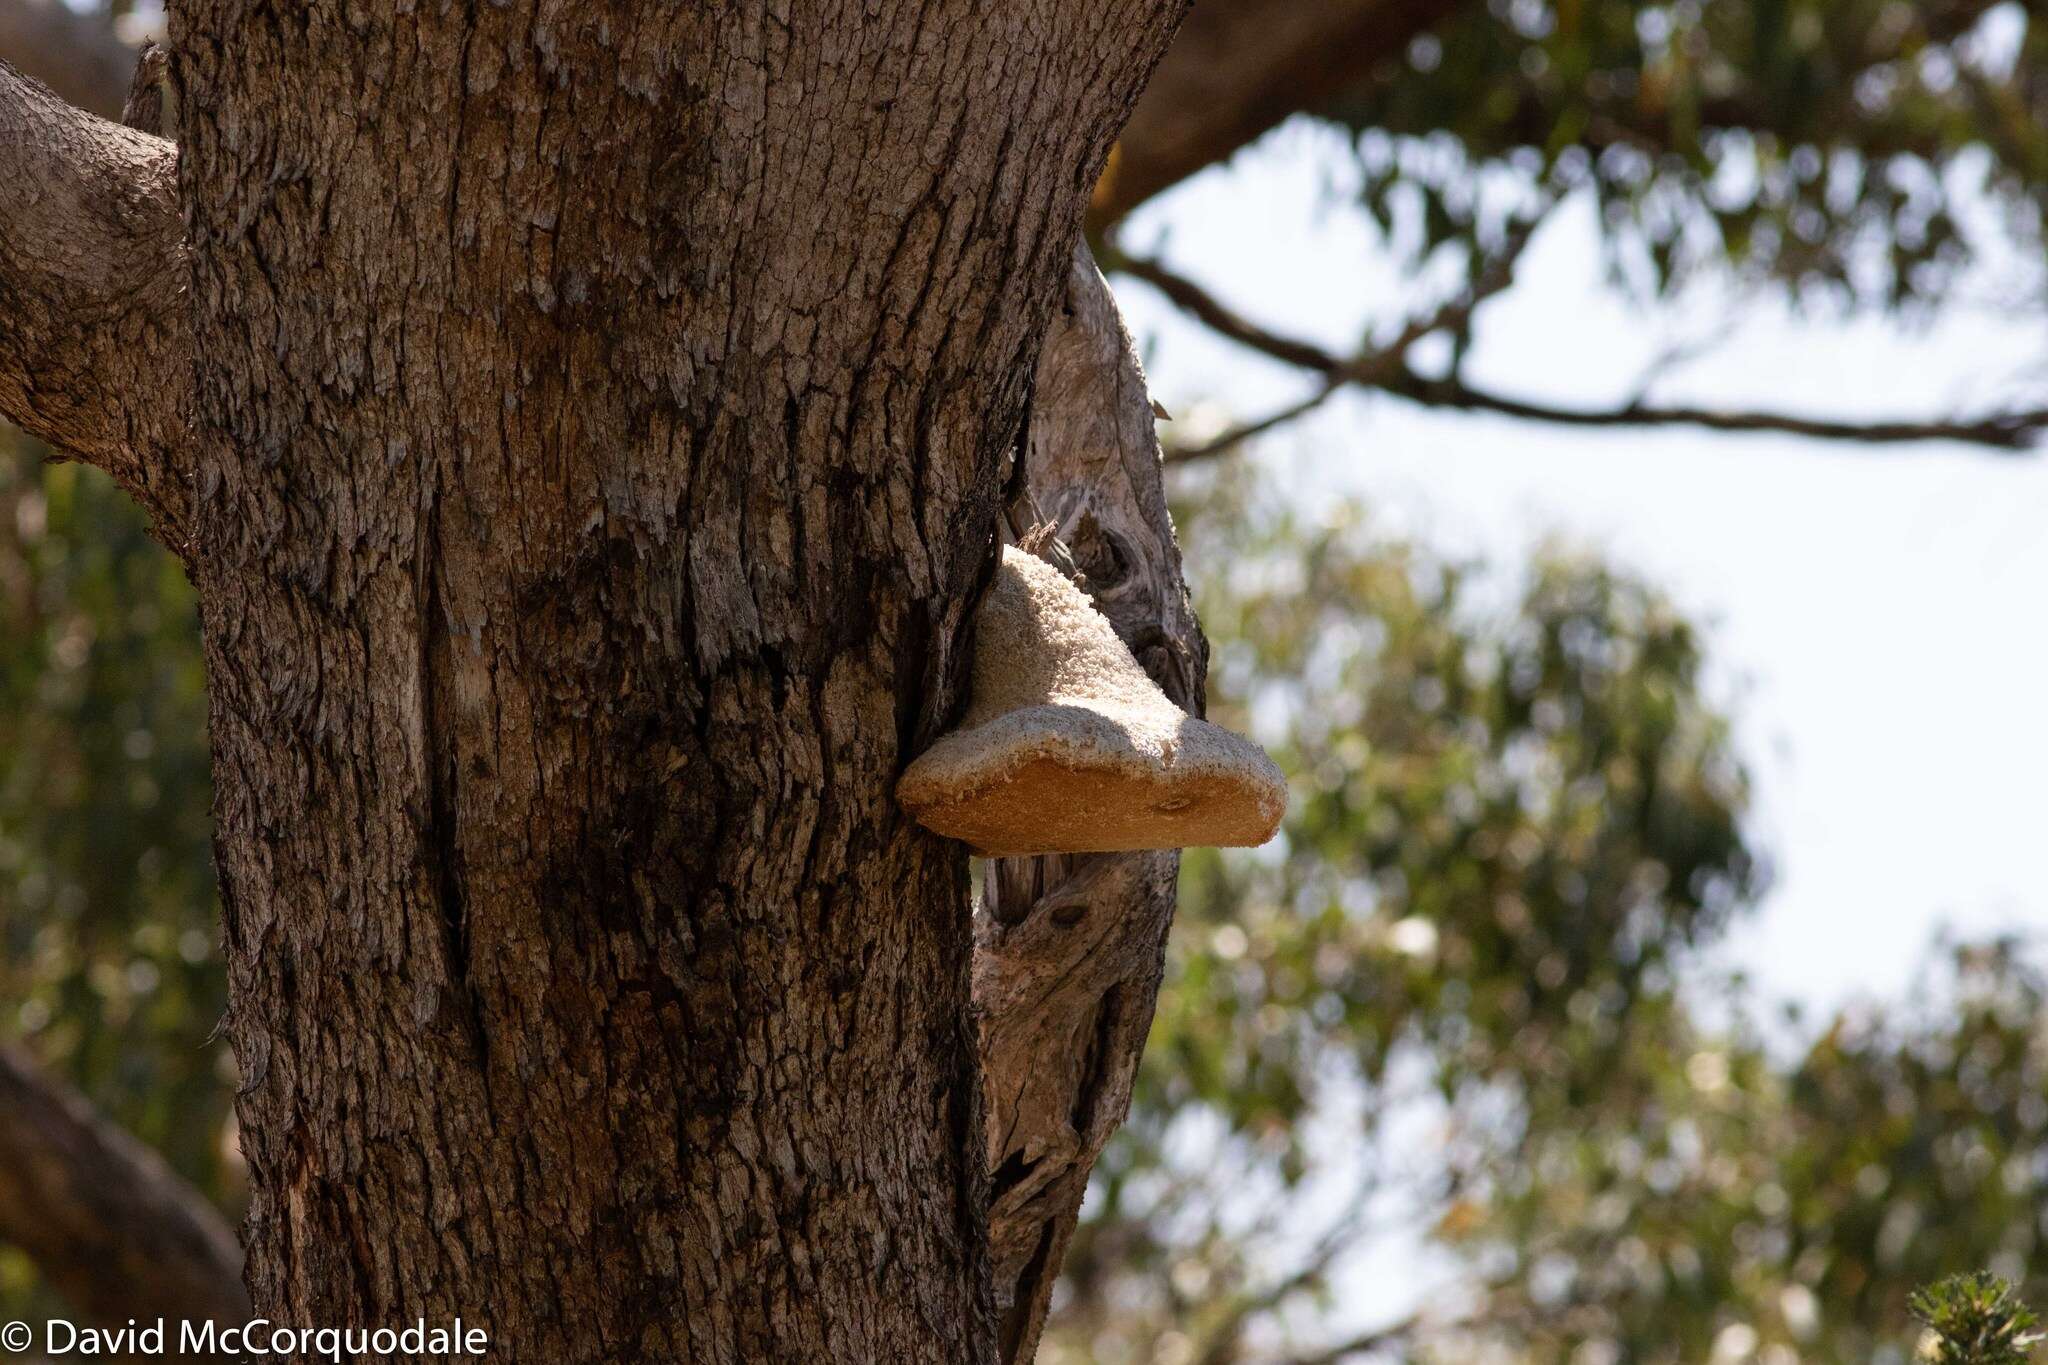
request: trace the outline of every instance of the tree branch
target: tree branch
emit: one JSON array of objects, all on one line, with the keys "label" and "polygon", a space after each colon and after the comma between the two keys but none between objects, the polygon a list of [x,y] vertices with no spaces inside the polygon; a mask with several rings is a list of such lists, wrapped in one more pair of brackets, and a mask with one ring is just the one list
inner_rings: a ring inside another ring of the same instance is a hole
[{"label": "tree branch", "polygon": [[[981,1042],[991,1183],[991,1237],[1005,1365],[1031,1360],[1091,1169],[1124,1117],[1163,973],[1163,949],[1176,902],[1176,852],[996,859],[988,865],[977,927],[973,995]],[[1041,354],[1022,467],[1008,512],[1014,525],[1053,525],[1096,604],[1169,697],[1198,716],[1202,709],[1206,651],[1188,599],[1166,506],[1159,448],[1148,387],[1107,287],[1084,243],[1077,246],[1064,309],[1056,316]]]},{"label": "tree branch", "polygon": [[1326,386],[1307,400],[1194,447],[1168,448],[1168,462],[1200,460],[1233,450],[1249,437],[1306,413],[1338,388],[1348,385],[1379,391],[1431,408],[1487,412],[1545,423],[1588,427],[1685,425],[1726,432],[1771,432],[1874,446],[1946,439],[2008,453],[2030,451],[2048,425],[2048,407],[2022,408],[1948,419],[1860,421],[1805,417],[1778,412],[1657,405],[1638,398],[1609,409],[1577,409],[1499,394],[1471,385],[1456,374],[1436,379],[1417,373],[1406,361],[1407,352],[1421,335],[1462,325],[1487,294],[1475,293],[1413,323],[1389,346],[1347,359],[1311,342],[1278,333],[1241,316],[1199,284],[1152,260],[1120,258],[1119,267],[1157,288],[1182,311],[1220,335],[1267,356],[1323,376]]},{"label": "tree branch", "polygon": [[107,1323],[158,1316],[239,1324],[251,1311],[241,1280],[241,1257],[235,1239],[218,1213],[147,1148],[94,1112],[84,1097],[43,1074],[17,1052],[0,1047],[0,1238],[19,1246],[35,1262],[50,1285],[83,1314]]},{"label": "tree branch", "polygon": [[1543,423],[1591,427],[1691,426],[1723,432],[1778,433],[1839,442],[1886,445],[1942,440],[1955,441],[2009,454],[2031,452],[2048,423],[2048,408],[2009,409],[1978,416],[1928,420],[1854,421],[1803,417],[1783,413],[1630,403],[1607,410],[1574,409],[1510,397],[1474,387],[1457,378],[1432,379],[1407,370],[1379,388],[1425,407],[1488,412]]},{"label": "tree branch", "polygon": [[1313,342],[1289,338],[1240,315],[1199,283],[1166,267],[1162,261],[1117,252],[1112,258],[1110,268],[1118,273],[1127,274],[1152,286],[1183,312],[1225,338],[1291,365],[1332,375],[1346,367],[1347,360]]},{"label": "tree branch", "polygon": [[175,186],[175,145],[84,113],[0,62],[0,413],[64,453],[106,470],[153,514],[159,536],[182,553],[189,500],[190,319],[186,308],[187,266]]},{"label": "tree branch", "polygon": [[1211,0],[1191,10],[1135,110],[1098,185],[1090,209],[1090,228],[1100,230],[1154,195],[1234,153],[1295,113],[1318,109],[1404,51],[1412,38],[1463,7],[1463,0]]}]

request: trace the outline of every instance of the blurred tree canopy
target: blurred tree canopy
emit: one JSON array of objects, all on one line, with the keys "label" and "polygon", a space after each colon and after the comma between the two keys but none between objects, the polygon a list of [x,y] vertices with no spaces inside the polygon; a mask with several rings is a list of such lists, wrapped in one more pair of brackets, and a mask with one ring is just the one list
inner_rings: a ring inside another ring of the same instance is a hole
[{"label": "blurred tree canopy", "polygon": [[[223,1140],[231,1093],[228,1050],[211,1042],[226,1001],[213,874],[205,701],[193,595],[178,564],[147,536],[142,513],[97,470],[47,462],[45,450],[0,428],[0,1042],[25,1041],[38,1058],[85,1090],[103,1109],[219,1200],[236,1197],[230,1141]],[[0,1317],[25,1291],[27,1268],[0,1250]]]},{"label": "blurred tree canopy", "polygon": [[[1149,195],[1236,149],[1230,137],[1174,136],[1174,128],[1217,121],[1204,104],[1231,97],[1231,63],[1215,57],[1194,79],[1163,66],[1118,151],[1136,169],[1110,172],[1098,189],[1094,223],[1104,264],[1153,285],[1197,321],[1238,344],[1321,377],[1327,387],[1299,405],[1170,455],[1222,455],[1352,384],[1431,408],[1498,413],[1521,420],[1599,426],[1689,425],[1724,431],[1777,431],[1859,444],[1952,439],[1999,449],[2031,448],[2048,421],[2037,375],[1994,375],[1986,410],[1920,413],[1909,420],[1862,420],[1842,394],[1816,414],[1659,404],[1653,387],[1686,352],[1652,359],[1640,374],[1614,376],[1637,396],[1606,408],[1494,391],[1462,372],[1479,308],[1508,288],[1529,238],[1562,204],[1590,204],[1614,285],[1639,303],[1658,300],[1701,278],[1777,293],[1795,303],[1926,317],[1974,277],[2002,310],[2043,310],[2043,210],[2048,201],[2048,32],[2041,5],[1968,0],[1420,0],[1400,5],[1325,0],[1330,42],[1352,56],[1295,54],[1305,78],[1289,86],[1282,71],[1248,99],[1260,114],[1293,113],[1342,132],[1352,149],[1355,175],[1335,176],[1379,230],[1376,247],[1417,282],[1408,317],[1374,317],[1353,354],[1337,354],[1290,331],[1287,299],[1261,299],[1256,320],[1224,303],[1230,281],[1187,278],[1117,224]],[[1190,19],[1204,43],[1251,45],[1256,29],[1289,22],[1281,0],[1241,0]],[[1432,336],[1450,341],[1450,361],[1411,361],[1411,352]]]},{"label": "blurred tree canopy", "polygon": [[[1504,593],[1501,573],[1382,536],[1352,507],[1307,524],[1241,482],[1225,481],[1182,510],[1215,652],[1215,713],[1263,733],[1294,779],[1296,796],[1280,851],[1189,855],[1165,993],[1130,1122],[1104,1159],[1045,1358],[1052,1361],[1330,1360],[1348,1266],[1361,1253],[1411,1244],[1443,1293],[1376,1343],[1404,1358],[1458,1360],[1904,1359],[1910,1290],[1959,1266],[1990,1265],[2039,1297],[2048,1129],[2048,980],[2017,944],[1958,946],[1934,963],[1914,1004],[1844,1015],[1797,1054],[1739,987],[1692,980],[1695,955],[1766,883],[1742,823],[1748,792],[1724,716],[1703,697],[1700,633],[1651,588],[1592,558],[1548,550]],[[226,1206],[234,1203],[226,1050],[208,1041],[223,998],[207,846],[204,720],[190,591],[111,485],[13,440],[0,467],[0,842],[0,1039],[23,1041]],[[51,1307],[22,1263],[0,1257],[0,1312]]]},{"label": "blurred tree canopy", "polygon": [[[2048,1283],[2039,1245],[2048,1188],[2048,977],[2016,942],[1952,946],[1936,954],[1913,1001],[1864,1006],[1813,1030],[1767,1014],[1742,981],[1713,976],[1699,953],[1766,883],[1743,826],[1748,792],[1724,716],[1705,699],[1699,633],[1651,588],[1598,561],[1553,548],[1539,556],[1510,595],[1493,574],[1378,535],[1348,507],[1313,526],[1229,492],[1182,518],[1192,566],[1210,565],[1199,604],[1218,640],[1214,709],[1264,731],[1295,787],[1279,850],[1189,854],[1162,1003],[1129,1122],[1105,1155],[1045,1353],[1048,1361],[1214,1362],[1367,1359],[1552,1362],[1893,1360],[1914,1343],[1909,1293],[1956,1268],[1989,1265],[2037,1295]],[[1359,1326],[1345,1303],[1391,1250],[1417,1285],[1440,1285],[1415,1316]]]},{"label": "blurred tree canopy", "polygon": [[[1160,1012],[1129,1124],[1103,1159],[1045,1353],[1047,1361],[1214,1362],[1361,1358],[1526,1362],[1906,1360],[1912,1288],[1952,1271],[1988,1265],[2038,1302],[2047,1296],[2048,977],[2023,943],[1943,946],[1914,999],[1789,1027],[1738,982],[1704,978],[1700,954],[1768,883],[1727,718],[1709,694],[1701,632],[1651,587],[1589,556],[1554,548],[1525,568],[1457,563],[1381,534],[1353,508],[1308,521],[1228,475],[1191,491],[1182,522],[1215,655],[1214,713],[1267,739],[1296,785],[1283,845],[1247,855],[1190,854]],[[1519,231],[1572,195],[1595,199],[1617,280],[1649,299],[1706,273],[1890,310],[1944,304],[1991,229],[2037,258],[2048,187],[2048,34],[2041,5],[1961,0],[1416,0],[1367,15],[1399,41],[1319,54],[1328,79],[1277,82],[1244,127],[1305,113],[1353,138],[1365,206],[1406,265],[1458,256],[1470,282],[1511,259]],[[190,588],[106,479],[0,434],[0,1042],[22,1042],[228,1209],[237,1202],[227,1052],[210,1038],[224,1004],[211,870],[204,698]],[[1468,340],[1476,295],[1362,366],[1262,333],[1237,338],[1338,380],[1469,403],[1409,370],[1404,347],[1435,331]],[[1372,1255],[1397,1257],[1437,1287],[1418,1316],[1360,1323],[1345,1301]],[[1243,143],[1223,136],[1142,180],[1105,177],[1096,228]],[[1133,124],[1125,152],[1200,113],[1162,80]],[[0,1249],[0,1319],[46,1305],[25,1262]],[[1358,0],[1284,0],[1299,16],[1361,9]]]},{"label": "blurred tree canopy", "polygon": [[1538,189],[1543,200],[1583,190],[1596,198],[1627,278],[1661,292],[1701,265],[1730,264],[1748,275],[1888,306],[1941,300],[1972,253],[1965,208],[1969,194],[1989,195],[2017,240],[2038,245],[2048,187],[2048,40],[2036,7],[1976,0],[1683,0],[1668,4],[1601,3],[1597,0],[1491,0],[1414,39],[1395,68],[1344,92],[1327,114],[1358,135],[1367,205],[1383,223],[1408,222],[1416,251],[1471,238],[1505,179]]}]

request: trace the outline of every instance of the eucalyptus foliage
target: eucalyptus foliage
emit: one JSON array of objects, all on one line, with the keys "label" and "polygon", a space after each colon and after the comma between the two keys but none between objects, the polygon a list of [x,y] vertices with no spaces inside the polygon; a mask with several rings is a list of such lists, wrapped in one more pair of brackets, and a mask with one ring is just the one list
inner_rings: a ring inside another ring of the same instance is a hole
[{"label": "eucalyptus foliage", "polygon": [[[1129,1122],[1101,1163],[1047,1361],[1322,1361],[1347,1341],[1387,1359],[1540,1363],[1861,1360],[1903,1365],[1914,1335],[1911,1290],[1961,1266],[1990,1265],[2038,1295],[2048,1188],[2048,977],[2023,943],[1941,945],[1910,1000],[1872,1002],[1825,1021],[1783,1017],[1701,955],[1767,884],[1746,820],[1748,790],[1697,627],[1649,585],[1592,557],[1550,548],[1522,571],[1451,563],[1339,506],[1310,524],[1229,491],[1184,521],[1215,647],[1215,710],[1263,732],[1295,784],[1282,843],[1264,852],[1189,854],[1163,998]],[[1398,1266],[1391,1306],[1361,1316],[1357,1299]]]},{"label": "eucalyptus foliage", "polygon": [[1971,202],[1996,204],[2013,241],[2038,244],[2048,167],[2048,37],[2035,6],[1979,0],[1475,0],[1411,45],[1403,61],[1352,87],[1328,115],[1357,134],[1365,204],[1417,255],[1484,237],[1506,217],[1576,191],[1598,199],[1619,275],[1651,293],[1671,287],[1700,265],[1730,263],[1749,276],[1886,307],[1944,298],[1972,253]]}]

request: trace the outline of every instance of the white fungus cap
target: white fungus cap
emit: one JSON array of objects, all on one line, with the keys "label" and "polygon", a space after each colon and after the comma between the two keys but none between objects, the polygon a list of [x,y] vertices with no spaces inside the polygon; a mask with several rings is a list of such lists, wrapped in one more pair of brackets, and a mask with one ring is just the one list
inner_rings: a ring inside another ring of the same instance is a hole
[{"label": "white fungus cap", "polygon": [[1020,549],[1005,546],[997,573],[977,612],[971,702],[962,723],[911,764],[897,786],[897,798],[924,825],[990,856],[1261,844],[1276,832],[1287,802],[1284,777],[1256,743],[1181,711],[1148,677],[1108,622],[1057,568]]}]

